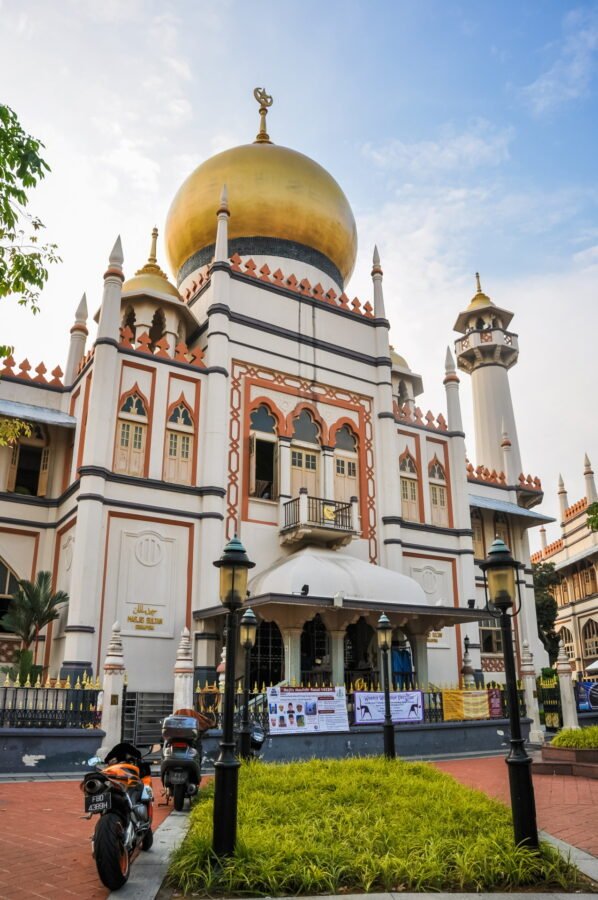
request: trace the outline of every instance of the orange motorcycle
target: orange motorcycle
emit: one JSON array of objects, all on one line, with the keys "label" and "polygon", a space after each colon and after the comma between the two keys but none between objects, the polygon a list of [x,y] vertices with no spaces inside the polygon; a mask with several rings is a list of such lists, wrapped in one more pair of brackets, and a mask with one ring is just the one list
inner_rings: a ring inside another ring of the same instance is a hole
[{"label": "orange motorcycle", "polygon": [[141,751],[131,743],[120,743],[110,750],[104,762],[98,757],[90,759],[88,763],[95,766],[95,771],[86,774],[80,786],[85,798],[85,811],[90,816],[99,815],[92,840],[92,850],[99,876],[103,884],[111,890],[119,890],[128,880],[132,858],[141,850],[146,851],[151,848],[153,841],[152,823],[153,811],[153,796],[150,766],[143,758]]}]

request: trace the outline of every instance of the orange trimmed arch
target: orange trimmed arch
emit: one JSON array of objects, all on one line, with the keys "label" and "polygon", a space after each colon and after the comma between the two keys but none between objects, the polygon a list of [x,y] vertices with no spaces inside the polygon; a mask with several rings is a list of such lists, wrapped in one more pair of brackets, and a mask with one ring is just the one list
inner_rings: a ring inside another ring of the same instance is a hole
[{"label": "orange trimmed arch", "polygon": [[135,382],[134,386],[130,389],[122,394],[119,401],[118,410],[119,416],[123,406],[128,398],[137,394],[143,402],[146,412],[146,417],[149,417],[150,404],[147,398],[140,389],[137,382]]},{"label": "orange trimmed arch", "polygon": [[329,438],[330,446],[334,446],[336,442],[336,436],[338,431],[343,427],[347,426],[355,440],[357,449],[359,446],[359,439],[358,426],[350,417],[340,417],[334,424],[329,427]]},{"label": "orange trimmed arch", "polygon": [[[419,472],[417,463],[415,459],[407,447],[405,449],[401,455],[400,453],[399,460],[399,464],[408,459],[412,462],[416,473],[418,476]],[[406,474],[412,474],[411,472]]]},{"label": "orange trimmed arch", "polygon": [[179,398],[172,403],[167,409],[166,416],[166,426],[168,429],[170,417],[176,408],[182,405],[186,408],[192,422],[192,427],[195,428],[195,418],[191,408],[182,391]]},{"label": "orange trimmed arch", "polygon": [[286,418],[286,425],[285,436],[292,437],[294,428],[293,427],[293,420],[298,417],[304,409],[310,414],[320,431],[320,443],[328,447],[329,441],[329,431],[326,423],[313,403],[302,401],[296,405],[294,409],[290,412]]},{"label": "orange trimmed arch", "polygon": [[270,413],[274,418],[276,422],[276,431],[279,436],[287,436],[285,416],[270,397],[260,396],[253,399],[250,404],[248,414],[250,419],[252,412],[262,406],[266,406]]}]

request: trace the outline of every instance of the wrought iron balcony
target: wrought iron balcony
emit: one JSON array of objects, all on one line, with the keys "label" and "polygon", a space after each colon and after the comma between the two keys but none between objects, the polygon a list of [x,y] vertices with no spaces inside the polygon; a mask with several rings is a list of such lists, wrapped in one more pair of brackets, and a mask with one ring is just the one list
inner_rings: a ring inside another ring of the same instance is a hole
[{"label": "wrought iron balcony", "polygon": [[359,529],[358,499],[353,496],[350,502],[338,501],[309,496],[306,489],[301,489],[298,497],[282,503],[281,543],[318,543],[330,546],[342,546],[350,542]]}]

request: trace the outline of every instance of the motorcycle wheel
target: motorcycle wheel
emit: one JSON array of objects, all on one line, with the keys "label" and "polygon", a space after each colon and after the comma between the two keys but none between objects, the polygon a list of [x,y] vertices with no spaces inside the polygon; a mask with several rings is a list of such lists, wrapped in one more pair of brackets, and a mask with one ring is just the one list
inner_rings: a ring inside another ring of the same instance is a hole
[{"label": "motorcycle wheel", "polygon": [[145,832],[142,842],[141,847],[142,851],[148,851],[152,848],[154,837],[151,828]]},{"label": "motorcycle wheel", "polygon": [[175,811],[179,812],[183,810],[186,793],[186,784],[175,784],[173,788],[173,797],[174,807]]},{"label": "motorcycle wheel", "polygon": [[119,890],[128,880],[130,868],[129,854],[124,844],[124,827],[121,818],[114,813],[106,813],[100,817],[96,826],[94,836],[94,852],[97,870],[102,883],[111,890]]}]

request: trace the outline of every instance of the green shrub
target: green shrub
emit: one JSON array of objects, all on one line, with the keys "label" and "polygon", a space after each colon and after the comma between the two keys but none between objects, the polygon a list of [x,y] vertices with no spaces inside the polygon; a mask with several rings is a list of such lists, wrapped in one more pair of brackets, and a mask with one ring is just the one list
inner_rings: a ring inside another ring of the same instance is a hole
[{"label": "green shrub", "polygon": [[598,726],[591,726],[578,729],[563,729],[552,739],[551,746],[573,749],[591,749],[598,750]]},{"label": "green shrub", "polygon": [[213,802],[213,785],[202,791],[193,811],[188,835],[172,857],[169,879],[186,893],[257,896],[388,891],[456,891],[513,890],[523,886],[550,885],[564,890],[578,883],[577,871],[552,848],[543,844],[538,854],[514,845],[510,810],[484,794],[461,786],[457,781],[428,764],[412,764],[376,758],[335,761],[313,761],[278,765],[255,762],[244,764],[240,772],[237,850],[233,858],[217,862],[211,853]]}]

